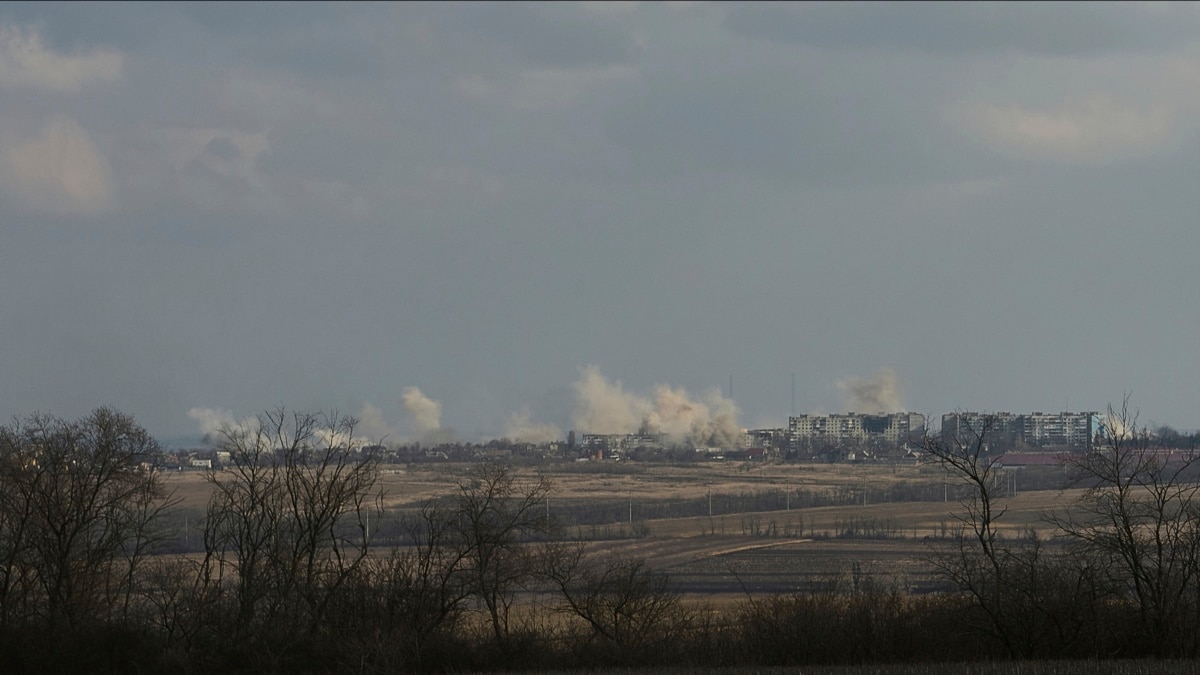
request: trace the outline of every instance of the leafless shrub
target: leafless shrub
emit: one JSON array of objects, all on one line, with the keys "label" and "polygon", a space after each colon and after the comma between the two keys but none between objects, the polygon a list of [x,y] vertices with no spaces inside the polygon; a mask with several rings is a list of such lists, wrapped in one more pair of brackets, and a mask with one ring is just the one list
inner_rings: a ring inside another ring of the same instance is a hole
[{"label": "leafless shrub", "polygon": [[163,511],[172,503],[152,465],[158,444],[127,415],[102,407],[81,420],[68,421],[45,415],[34,415],[0,428],[0,628],[35,623],[47,627],[52,634],[97,624],[128,621],[137,609],[138,574],[160,533],[156,527]]},{"label": "leafless shrub", "polygon": [[598,659],[612,663],[641,664],[657,662],[668,654],[691,624],[691,614],[681,606],[679,593],[672,589],[668,576],[654,572],[642,560],[615,558],[588,559],[579,546],[559,547],[546,566],[546,577],[551,580],[561,600],[557,610],[578,620],[585,628],[575,643],[575,650],[585,655],[589,661]]},{"label": "leafless shrub", "polygon": [[382,495],[377,486],[378,466],[375,456],[363,451],[354,435],[356,420],[336,414],[290,413],[281,409],[262,414],[253,428],[225,428],[220,448],[230,454],[229,468],[207,474],[213,490],[204,531],[205,555],[198,571],[201,597],[221,596],[227,604],[220,629],[249,645],[271,639],[271,649],[261,646],[260,653],[278,652],[304,643],[325,629],[330,603],[364,562],[369,550],[371,517],[379,518]]}]

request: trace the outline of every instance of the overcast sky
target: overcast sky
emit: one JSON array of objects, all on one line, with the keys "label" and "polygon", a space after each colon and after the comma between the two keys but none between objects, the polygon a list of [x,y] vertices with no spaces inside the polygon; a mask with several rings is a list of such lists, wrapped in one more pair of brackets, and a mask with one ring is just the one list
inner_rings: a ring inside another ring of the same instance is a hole
[{"label": "overcast sky", "polygon": [[571,429],[576,381],[596,371],[634,393],[665,383],[695,393],[732,387],[743,427],[787,423],[794,372],[799,412],[840,412],[847,380],[893,369],[907,410],[937,415],[958,409],[1014,411],[1100,410],[1129,392],[1145,423],[1200,426],[1200,4],[474,4],[0,4],[0,414],[78,416],[101,404],[118,407],[161,436],[198,432],[202,408],[238,417],[280,405],[358,413],[370,404],[396,434],[411,431],[401,400],[407,386],[440,403],[441,423],[468,440],[499,436],[515,411],[533,422]]}]

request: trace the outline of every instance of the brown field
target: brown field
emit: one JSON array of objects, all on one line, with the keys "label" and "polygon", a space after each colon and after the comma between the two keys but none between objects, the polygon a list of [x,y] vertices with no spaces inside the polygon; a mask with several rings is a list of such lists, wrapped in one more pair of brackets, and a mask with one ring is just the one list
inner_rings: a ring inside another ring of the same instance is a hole
[{"label": "brown field", "polygon": [[[684,593],[716,599],[750,594],[819,589],[837,581],[844,584],[871,578],[917,593],[937,586],[928,557],[956,525],[955,514],[963,512],[950,487],[941,488],[942,501],[874,501],[894,485],[943,486],[944,475],[938,467],[831,464],[762,464],[709,462],[682,466],[661,464],[557,465],[544,472],[553,482],[549,508],[553,513],[556,504],[603,505],[618,516],[605,531],[610,536],[587,544],[595,553],[644,558],[653,568],[670,573]],[[803,490],[853,495],[854,504],[645,520],[638,513],[647,505],[703,500],[709,495],[749,495]],[[453,494],[456,484],[470,467],[461,463],[383,467],[384,507],[393,512],[414,508],[430,498]],[[1067,507],[1076,495],[1069,490],[1026,491],[1001,501],[1004,527],[1013,532],[1026,527],[1043,528],[1043,514]],[[186,508],[203,509],[210,490],[201,471],[170,472],[165,481]],[[568,534],[588,538],[589,529],[580,525]],[[521,468],[520,478],[531,478],[534,470]],[[628,538],[635,523],[643,536]]]}]

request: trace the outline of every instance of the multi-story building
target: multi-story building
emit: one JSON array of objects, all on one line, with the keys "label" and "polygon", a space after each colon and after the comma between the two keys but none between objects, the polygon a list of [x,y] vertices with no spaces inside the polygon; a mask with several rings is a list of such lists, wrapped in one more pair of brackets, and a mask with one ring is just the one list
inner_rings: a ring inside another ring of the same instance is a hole
[{"label": "multi-story building", "polygon": [[895,443],[906,441],[911,434],[924,428],[925,420],[924,415],[912,413],[868,414],[848,413],[828,415],[802,415],[789,417],[788,438],[792,450],[797,451],[803,446],[819,443],[842,444],[855,444],[884,442]]},{"label": "multi-story building", "polygon": [[640,448],[664,448],[664,437],[660,434],[590,434],[584,433],[582,437],[582,445],[589,455],[596,456],[616,456]]},{"label": "multi-story building", "polygon": [[760,448],[765,449],[771,456],[778,456],[787,451],[789,435],[787,428],[764,428],[762,429],[751,429],[743,431],[739,436],[737,444],[741,449]]},{"label": "multi-story building", "polygon": [[941,433],[944,442],[968,445],[976,443],[982,434],[984,443],[993,448],[1002,449],[1024,446],[1033,448],[1064,449],[1075,451],[1086,451],[1092,448],[1093,438],[1098,426],[1098,412],[1066,412],[1051,414],[1036,412],[1029,414],[965,412],[943,414]]},{"label": "multi-story building", "polygon": [[986,413],[966,411],[946,414],[942,416],[941,433],[942,441],[948,445],[972,446],[983,437],[983,442],[990,447],[1009,448],[1017,445],[1021,438],[1022,426],[1021,416],[1006,412]]}]

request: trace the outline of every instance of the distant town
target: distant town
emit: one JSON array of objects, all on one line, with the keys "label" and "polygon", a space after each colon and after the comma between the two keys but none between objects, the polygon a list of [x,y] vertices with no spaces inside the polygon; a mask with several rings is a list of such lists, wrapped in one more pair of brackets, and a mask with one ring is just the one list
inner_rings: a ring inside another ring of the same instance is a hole
[{"label": "distant town", "polygon": [[[498,439],[477,443],[435,437],[426,442],[412,442],[396,446],[359,444],[359,450],[375,453],[386,464],[512,459],[529,462],[548,461],[643,461],[676,462],[705,461],[850,462],[915,461],[922,455],[922,444],[930,433],[946,444],[984,443],[984,451],[995,456],[1052,455],[1089,452],[1103,441],[1107,428],[1102,415],[1095,411],[1047,413],[968,412],[942,414],[939,430],[928,429],[925,415],[906,412],[884,413],[803,414],[789,417],[788,427],[746,429],[725,443],[716,435],[703,445],[649,429],[623,434],[604,434],[569,431],[564,439],[538,443]],[[219,468],[229,460],[228,453],[220,449],[221,438],[209,436],[201,446],[176,449],[163,454],[162,465],[182,469]],[[1200,446],[1200,433],[1181,433],[1167,426],[1142,432],[1158,447],[1191,449]]]}]

